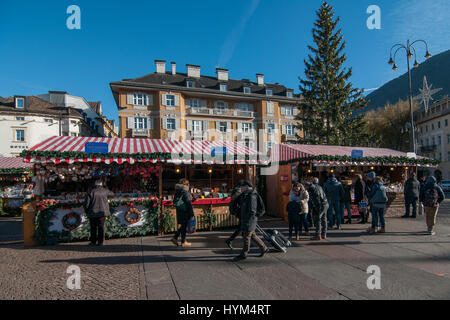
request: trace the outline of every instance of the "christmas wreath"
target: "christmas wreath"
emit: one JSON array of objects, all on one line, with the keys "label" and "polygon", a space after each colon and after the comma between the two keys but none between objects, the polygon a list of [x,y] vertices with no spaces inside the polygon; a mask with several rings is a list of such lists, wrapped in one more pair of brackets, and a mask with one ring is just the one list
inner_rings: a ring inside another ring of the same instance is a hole
[{"label": "christmas wreath", "polygon": [[124,217],[125,221],[130,225],[137,223],[141,218],[141,214],[139,210],[137,208],[133,207],[131,207],[127,212]]},{"label": "christmas wreath", "polygon": [[79,214],[75,212],[73,212],[66,214],[62,219],[62,223],[65,229],[71,231],[77,228],[81,223],[81,218]]}]

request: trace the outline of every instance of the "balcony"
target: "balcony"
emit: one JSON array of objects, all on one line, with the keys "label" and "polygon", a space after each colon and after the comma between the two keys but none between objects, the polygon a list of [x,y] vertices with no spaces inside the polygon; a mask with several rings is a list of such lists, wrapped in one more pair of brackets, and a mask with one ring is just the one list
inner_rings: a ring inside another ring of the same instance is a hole
[{"label": "balcony", "polygon": [[132,129],[132,137],[150,137],[150,130],[148,129]]},{"label": "balcony", "polygon": [[422,153],[432,152],[436,151],[437,147],[437,145],[430,145],[426,146],[421,146],[420,149]]},{"label": "balcony", "polygon": [[191,115],[205,115],[221,117],[228,117],[249,118],[254,118],[254,113],[253,111],[249,111],[233,109],[224,109],[202,108],[190,108],[186,111]]}]

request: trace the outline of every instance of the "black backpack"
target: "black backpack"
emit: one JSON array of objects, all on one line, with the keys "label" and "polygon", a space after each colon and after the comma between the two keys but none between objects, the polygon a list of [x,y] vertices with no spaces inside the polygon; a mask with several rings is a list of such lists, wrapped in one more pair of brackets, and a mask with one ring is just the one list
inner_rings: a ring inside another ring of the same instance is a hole
[{"label": "black backpack", "polygon": [[257,217],[261,217],[261,216],[265,215],[265,206],[263,201],[261,197],[258,193],[256,193],[257,197]]}]

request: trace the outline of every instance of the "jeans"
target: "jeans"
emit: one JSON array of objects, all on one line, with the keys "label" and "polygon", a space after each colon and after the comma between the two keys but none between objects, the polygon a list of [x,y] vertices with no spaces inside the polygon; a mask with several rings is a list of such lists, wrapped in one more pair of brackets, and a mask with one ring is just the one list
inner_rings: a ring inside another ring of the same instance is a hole
[{"label": "jeans", "polygon": [[377,228],[380,223],[381,229],[385,229],[385,221],[384,217],[385,211],[385,207],[381,207],[373,206],[372,209],[372,224],[371,228],[373,229],[377,229]]},{"label": "jeans", "polygon": [[98,218],[91,218],[89,219],[90,223],[90,242],[96,244],[94,243],[102,244],[104,240],[104,225],[106,217],[100,217]]},{"label": "jeans", "polygon": [[237,236],[241,233],[241,226],[240,221],[239,219],[239,224],[235,231],[233,233],[228,239],[228,241],[232,242],[233,241],[234,241]]},{"label": "jeans", "polygon": [[180,228],[177,231],[174,236],[174,239],[178,239],[178,238],[181,234],[181,241],[183,244],[186,240],[186,236],[188,224],[188,222],[181,224]]},{"label": "jeans", "polygon": [[424,207],[425,214],[426,216],[426,220],[428,231],[432,232],[434,229],[436,223],[436,219],[439,207],[439,206],[435,207]]},{"label": "jeans", "polygon": [[300,222],[299,226],[300,226],[299,230],[300,234],[302,232],[302,228],[304,228],[305,232],[309,232],[309,229],[307,217],[308,214],[306,213],[307,214],[302,214],[298,217],[300,217]]},{"label": "jeans", "polygon": [[347,217],[349,221],[352,217],[351,208],[351,203],[349,202],[342,202],[341,205],[342,218],[344,218],[345,214],[344,207],[347,211],[348,217]]},{"label": "jeans", "polygon": [[[339,228],[341,225],[342,216],[341,205],[339,200],[334,200],[336,201],[331,200],[330,202],[329,200],[329,207],[327,213],[329,224],[329,228],[332,228],[334,225],[335,220],[336,220],[336,224]],[[334,211],[334,216],[333,213],[333,209]]]},{"label": "jeans", "polygon": [[328,207],[324,208],[322,212],[317,212],[316,210],[312,210],[312,218],[314,223],[315,229],[315,235],[317,236],[326,235],[327,231],[327,214]]},{"label": "jeans", "polygon": [[289,225],[289,237],[292,237],[292,232],[294,228],[295,230],[295,236],[297,236],[299,231],[300,223],[300,215],[296,213],[292,214],[290,214],[288,215]]},{"label": "jeans", "polygon": [[406,211],[405,215],[408,216],[410,215],[410,205],[412,205],[412,216],[415,217],[416,217],[417,211],[417,203],[418,199],[416,198],[412,198],[414,199],[405,199],[405,207]]}]

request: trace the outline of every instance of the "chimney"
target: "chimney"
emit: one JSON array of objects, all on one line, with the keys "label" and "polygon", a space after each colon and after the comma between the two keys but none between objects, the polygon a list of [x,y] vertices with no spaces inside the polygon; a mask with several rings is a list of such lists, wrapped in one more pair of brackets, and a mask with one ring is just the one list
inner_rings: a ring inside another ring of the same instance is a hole
[{"label": "chimney", "polygon": [[226,69],[216,68],[216,71],[218,80],[227,81],[228,81],[228,70]]},{"label": "chimney", "polygon": [[176,63],[175,62],[171,62],[172,75],[175,75],[176,73]]},{"label": "chimney", "polygon": [[186,65],[188,77],[196,78],[200,78],[200,66],[196,65],[192,65],[188,64]]},{"label": "chimney", "polygon": [[160,73],[165,74],[166,62],[165,60],[155,60],[156,70],[157,73]]},{"label": "chimney", "polygon": [[258,85],[263,86],[264,84],[264,75],[262,74],[256,74],[257,80]]}]

